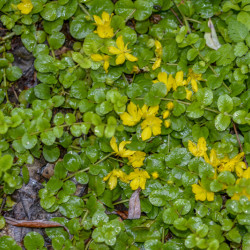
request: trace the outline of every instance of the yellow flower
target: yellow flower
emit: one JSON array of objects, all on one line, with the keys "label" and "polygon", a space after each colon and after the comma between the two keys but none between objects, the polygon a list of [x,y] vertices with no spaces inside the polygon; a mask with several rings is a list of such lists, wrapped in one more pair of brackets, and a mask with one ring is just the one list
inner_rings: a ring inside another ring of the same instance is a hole
[{"label": "yellow flower", "polygon": [[97,30],[93,32],[96,33],[97,33],[100,38],[112,38],[114,35],[113,29],[110,25],[111,21],[111,18],[113,14],[109,15],[108,13],[104,11],[102,14],[102,19],[98,16],[94,15],[95,25],[97,25]]},{"label": "yellow flower", "polygon": [[142,113],[141,109],[132,102],[130,102],[127,107],[127,111],[120,115],[121,120],[122,120],[124,125],[130,126],[134,126],[135,125],[140,121],[142,117]]},{"label": "yellow flower", "polygon": [[250,194],[248,194],[246,188],[242,188],[244,189],[239,193],[234,193],[234,195],[230,198],[233,200],[240,200],[241,195],[242,196],[246,196],[250,202]]},{"label": "yellow flower", "polygon": [[106,73],[108,73],[109,63],[109,57],[108,55],[92,54],[91,57],[92,60],[98,62],[102,61],[104,62],[103,67]]},{"label": "yellow flower", "polygon": [[243,173],[242,178],[250,179],[250,167],[248,167]]},{"label": "yellow flower", "polygon": [[220,165],[221,161],[217,158],[217,156],[216,152],[213,148],[210,152],[210,158],[208,158],[208,156],[205,152],[204,156],[204,160],[211,165],[216,168]]},{"label": "yellow flower", "polygon": [[[243,187],[239,193],[234,193],[234,195],[230,198],[233,200],[240,200],[241,196],[246,196],[250,202],[250,196],[249,191],[248,189],[248,193],[246,187],[244,187],[244,189]],[[239,183],[241,179],[237,179],[236,184],[240,184]]]},{"label": "yellow flower", "polygon": [[188,77],[187,81],[188,83],[191,82],[192,88],[195,93],[196,91],[197,93],[198,89],[197,81],[202,80],[202,74],[198,74],[194,73],[192,69],[190,68],[188,73]]},{"label": "yellow flower", "polygon": [[243,177],[244,171],[246,169],[246,165],[245,162],[241,161],[242,162],[237,163],[235,167],[235,171],[237,176],[239,177]]},{"label": "yellow flower", "polygon": [[127,182],[127,176],[122,170],[118,169],[113,169],[115,170],[111,171],[108,175],[103,178],[103,181],[107,181],[109,179],[108,183],[110,190],[113,190],[117,185],[117,180],[119,177],[121,181],[126,182]]},{"label": "yellow flower", "polygon": [[174,103],[172,102],[168,102],[167,105],[167,109],[169,110],[173,110],[174,106]]},{"label": "yellow flower", "polygon": [[141,123],[141,127],[143,131],[142,132],[141,136],[143,141],[147,140],[148,139],[152,136],[152,133],[155,136],[161,134],[161,126],[162,120],[157,117],[156,117],[152,115],[150,116],[149,116]]},{"label": "yellow flower", "polygon": [[232,172],[237,168],[238,173],[240,172],[239,168],[241,168],[245,169],[246,167],[244,162],[242,162],[242,160],[244,156],[244,152],[242,152],[240,153],[231,159],[228,159],[228,156],[221,160],[222,162],[218,170],[219,170],[219,172],[225,171],[229,171]]},{"label": "yellow flower", "polygon": [[192,187],[192,192],[195,194],[195,198],[196,200],[205,201],[205,200],[212,201],[214,200],[214,193],[212,192],[207,191],[206,189],[201,186],[197,185],[198,184],[193,184]]},{"label": "yellow flower", "polygon": [[112,55],[113,54],[117,55],[116,61],[116,65],[123,64],[125,61],[125,59],[130,60],[128,61],[134,62],[138,60],[138,58],[130,54],[131,52],[131,50],[129,49],[127,49],[128,44],[124,45],[124,42],[122,36],[119,36],[116,41],[117,48],[113,46],[111,46],[109,47],[109,51]]},{"label": "yellow flower", "polygon": [[177,88],[179,86],[183,86],[184,85],[183,82],[183,78],[184,74],[183,71],[178,71],[176,74],[175,79]]},{"label": "yellow flower", "polygon": [[195,156],[197,157],[202,156],[204,156],[207,150],[206,143],[206,141],[204,137],[202,137],[198,139],[197,147],[196,144],[189,140],[188,143],[188,148],[191,153]]},{"label": "yellow flower", "polygon": [[21,3],[18,4],[17,7],[21,12],[23,14],[28,14],[32,11],[33,7],[33,5],[31,1],[32,0],[21,0]]},{"label": "yellow flower", "polygon": [[196,81],[192,80],[191,81],[192,90],[195,92],[199,91],[198,90],[198,85]]},{"label": "yellow flower", "polygon": [[123,141],[119,144],[119,148],[118,150],[118,146],[116,142],[116,137],[115,139],[114,135],[110,141],[110,145],[112,149],[113,149],[116,154],[117,155],[121,157],[128,157],[135,153],[135,151],[128,150],[124,149],[125,145],[131,143],[130,141]]},{"label": "yellow flower", "polygon": [[153,172],[152,175],[153,179],[157,179],[159,176],[158,172]]},{"label": "yellow flower", "polygon": [[140,187],[141,189],[145,189],[146,180],[150,178],[150,177],[147,171],[138,169],[135,169],[133,173],[132,171],[128,176],[127,179],[130,180],[132,180],[130,184],[132,190],[135,190],[139,188]]},{"label": "yellow flower", "polygon": [[157,40],[155,41],[155,45],[156,49],[155,50],[156,60],[153,65],[152,68],[152,70],[154,70],[160,67],[162,54],[162,47],[161,43]]},{"label": "yellow flower", "polygon": [[186,99],[190,101],[191,100],[192,92],[193,91],[191,91],[186,88],[185,91],[186,89]]},{"label": "yellow flower", "polygon": [[169,119],[164,121],[164,125],[167,129],[168,128],[171,126],[171,121]]},{"label": "yellow flower", "polygon": [[165,119],[169,117],[170,116],[170,112],[171,111],[168,110],[164,111],[162,115],[163,115],[163,119]]},{"label": "yellow flower", "polygon": [[156,58],[156,60],[153,65],[152,68],[152,70],[154,70],[160,67],[161,63],[161,58]]},{"label": "yellow flower", "polygon": [[148,106],[144,104],[142,108],[141,107],[142,114],[142,118],[145,119],[150,116],[154,116],[158,113],[159,107],[159,105],[151,107],[148,107]]},{"label": "yellow flower", "polygon": [[132,72],[130,73],[135,73],[136,74],[140,73],[140,68],[138,66],[134,65],[133,64]]},{"label": "yellow flower", "polygon": [[134,168],[137,168],[143,166],[143,162],[145,158],[146,154],[145,152],[138,151],[134,151],[136,152],[132,155],[128,157],[129,162],[131,163]]},{"label": "yellow flower", "polygon": [[168,76],[166,72],[160,72],[157,77],[158,80],[154,80],[153,82],[155,83],[160,82],[164,83],[166,85],[168,93],[170,91],[173,85],[173,81],[175,81],[173,77],[172,76],[172,75],[169,76],[169,80],[168,77]]}]

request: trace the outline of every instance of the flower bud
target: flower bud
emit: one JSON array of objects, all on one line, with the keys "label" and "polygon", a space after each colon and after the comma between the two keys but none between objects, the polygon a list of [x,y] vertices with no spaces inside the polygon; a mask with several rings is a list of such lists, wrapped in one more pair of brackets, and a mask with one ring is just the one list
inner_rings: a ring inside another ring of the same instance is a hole
[{"label": "flower bud", "polygon": [[165,119],[169,117],[170,113],[170,112],[171,111],[167,110],[163,112],[163,119]]},{"label": "flower bud", "polygon": [[167,128],[169,128],[171,124],[171,123],[170,119],[164,121],[164,126]]},{"label": "flower bud", "polygon": [[171,110],[175,107],[174,106],[173,102],[169,102],[167,105],[167,109],[170,110]]}]

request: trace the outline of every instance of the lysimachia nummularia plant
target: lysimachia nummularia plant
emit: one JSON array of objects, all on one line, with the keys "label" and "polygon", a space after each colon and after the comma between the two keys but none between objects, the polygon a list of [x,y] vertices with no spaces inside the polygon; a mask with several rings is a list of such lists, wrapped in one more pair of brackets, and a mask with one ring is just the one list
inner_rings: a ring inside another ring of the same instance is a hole
[{"label": "lysimachia nummularia plant", "polygon": [[[51,219],[67,227],[67,231],[62,227],[45,229],[53,249],[147,249],[207,249],[211,250],[250,249],[250,127],[250,82],[249,78],[250,56],[250,0],[244,0],[132,0],[0,0],[0,18],[4,36],[0,36],[0,166],[1,204],[5,195],[7,201],[0,210],[10,210],[13,205],[11,195],[29,182],[29,168],[36,158],[54,164],[54,174],[39,191],[40,205],[47,213],[58,212],[62,216]],[[34,58],[36,86],[24,86],[21,69],[16,65],[12,47],[12,39],[19,37],[26,49]],[[46,249],[43,237],[36,232],[30,232],[24,238],[23,242],[26,249]],[[2,236],[0,240],[0,249],[22,249],[10,236]],[[86,186],[84,195],[77,195],[76,188],[78,184]],[[15,94],[16,101],[10,97],[15,87],[25,90]],[[1,216],[0,227],[4,229],[5,221]]]}]

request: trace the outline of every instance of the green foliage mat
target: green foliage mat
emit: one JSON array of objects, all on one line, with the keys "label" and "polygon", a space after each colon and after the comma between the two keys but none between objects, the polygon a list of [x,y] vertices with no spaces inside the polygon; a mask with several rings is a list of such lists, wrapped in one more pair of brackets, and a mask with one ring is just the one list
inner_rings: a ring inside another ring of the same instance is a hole
[{"label": "green foliage mat", "polygon": [[[37,157],[54,164],[54,174],[39,191],[40,205],[47,212],[60,212],[61,217],[51,219],[66,227],[46,228],[53,249],[208,249],[213,250],[250,249],[250,172],[247,165],[250,161],[250,83],[249,78],[250,56],[250,0],[174,0],[56,0],[0,0],[0,19],[2,23],[0,42],[0,178],[1,212],[12,209],[11,195],[29,182],[29,167]],[[10,47],[17,36],[34,58],[34,66],[37,85],[29,88],[23,80],[22,71],[16,64]],[[23,243],[26,249],[45,249],[43,236],[36,232],[30,232],[24,238]],[[10,236],[2,236],[0,240],[0,249],[22,249]],[[10,102],[13,86],[25,89],[16,95],[17,101]],[[80,197],[76,195],[76,185],[86,185],[86,192]],[[0,229],[6,226],[5,218],[0,216]]]}]

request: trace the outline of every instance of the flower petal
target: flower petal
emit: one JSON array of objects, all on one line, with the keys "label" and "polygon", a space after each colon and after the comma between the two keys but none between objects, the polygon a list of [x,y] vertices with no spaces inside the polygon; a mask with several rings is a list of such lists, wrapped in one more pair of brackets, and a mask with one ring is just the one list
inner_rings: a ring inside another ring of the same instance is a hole
[{"label": "flower petal", "polygon": [[157,77],[159,81],[165,83],[163,84],[167,84],[167,80],[168,76],[166,72],[161,72],[157,75],[159,76]]},{"label": "flower petal", "polygon": [[98,62],[98,61],[102,61],[103,60],[103,56],[99,54],[92,54],[91,57],[92,60]]},{"label": "flower petal", "polygon": [[126,59],[132,62],[134,62],[138,60],[138,58],[128,53],[125,53],[125,55]]},{"label": "flower petal", "polygon": [[119,36],[116,41],[117,47],[122,51],[124,51],[124,44],[123,37],[121,36]]},{"label": "flower petal", "polygon": [[143,129],[141,136],[143,141],[147,140],[148,139],[152,136],[152,131],[150,127],[145,127],[147,128]]},{"label": "flower petal", "polygon": [[111,147],[114,151],[114,152],[118,153],[118,146],[116,142],[116,137],[115,139],[114,135],[110,141],[110,145]]},{"label": "flower petal", "polygon": [[116,65],[123,64],[125,61],[125,56],[123,52],[122,54],[118,55],[116,59]]},{"label": "flower petal", "polygon": [[105,60],[104,63],[103,67],[106,73],[108,73],[109,63],[110,62]]},{"label": "flower petal", "polygon": [[111,54],[115,54],[118,55],[122,53],[119,49],[113,46],[110,46],[108,49]]}]

